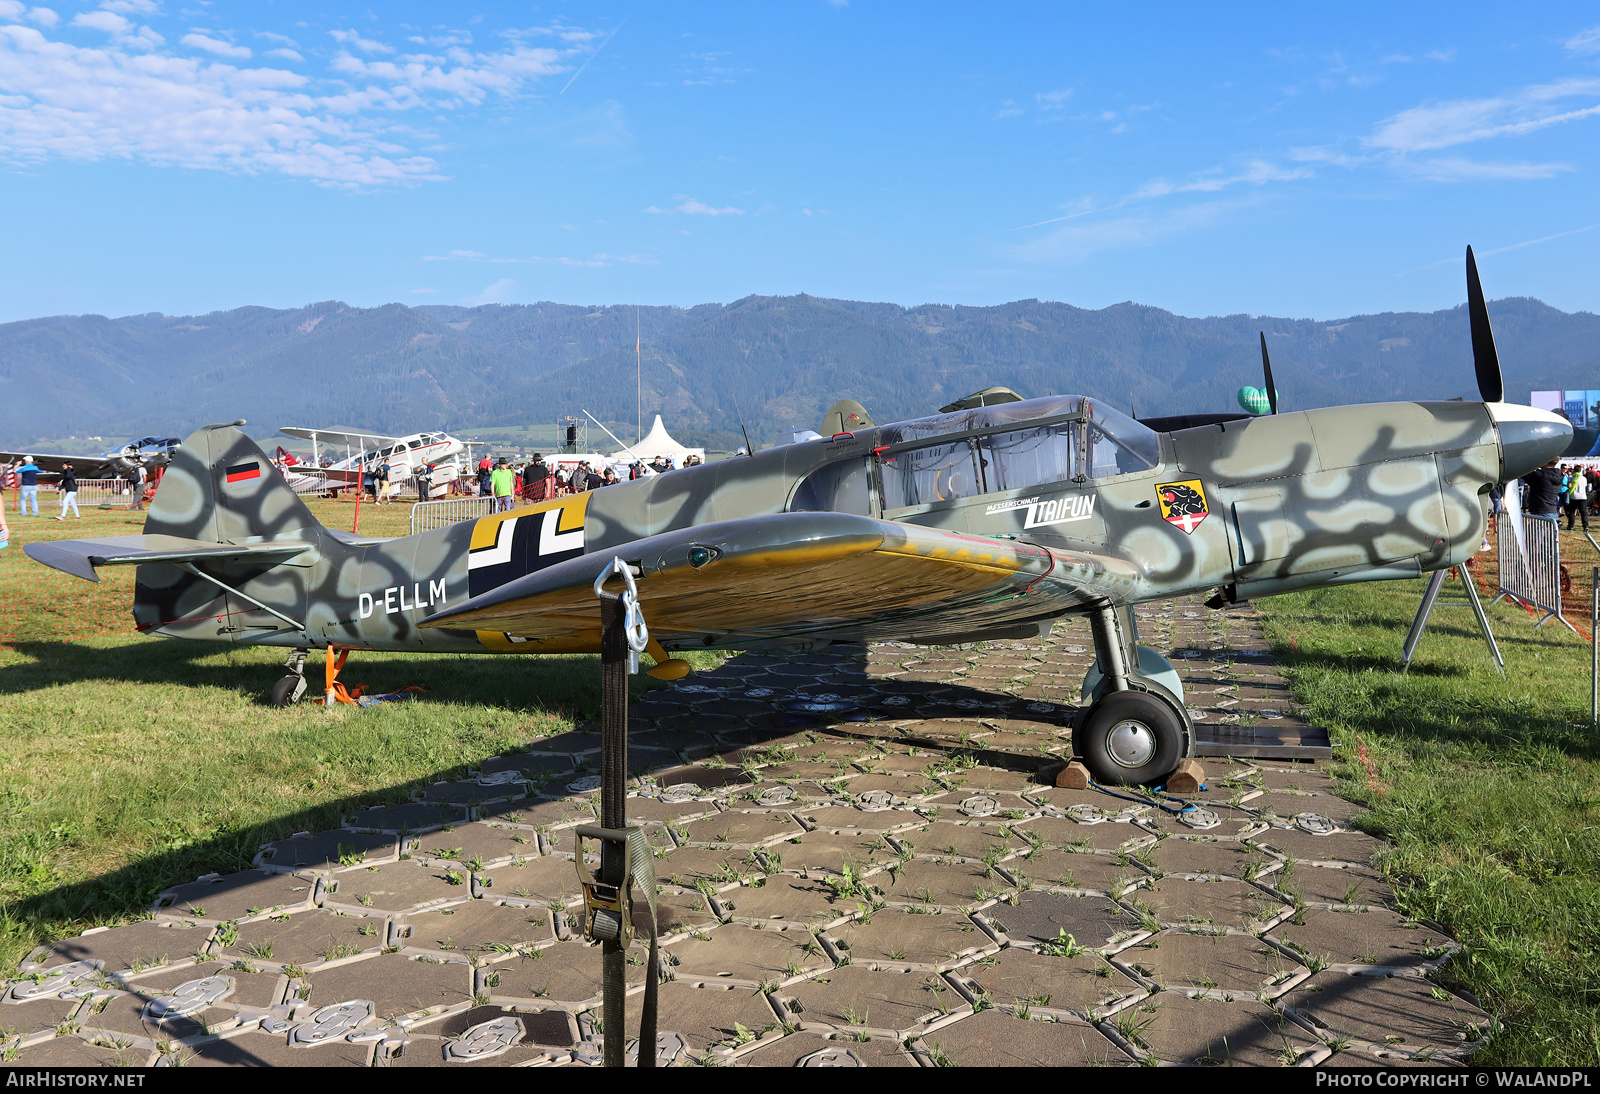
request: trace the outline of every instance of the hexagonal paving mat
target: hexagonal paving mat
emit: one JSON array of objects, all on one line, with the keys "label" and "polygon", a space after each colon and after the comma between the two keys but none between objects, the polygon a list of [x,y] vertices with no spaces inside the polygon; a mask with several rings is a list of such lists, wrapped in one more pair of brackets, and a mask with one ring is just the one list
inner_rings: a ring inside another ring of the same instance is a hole
[{"label": "hexagonal paving mat", "polygon": [[828,930],[826,936],[839,952],[853,963],[866,965],[885,964],[933,969],[953,967],[975,954],[998,946],[966,916],[951,912],[919,914],[894,908],[886,908],[872,914],[869,922],[848,923]]},{"label": "hexagonal paving mat", "polygon": [[26,974],[80,961],[100,961],[106,974],[179,963],[188,963],[204,949],[212,931],[211,926],[189,926],[157,922],[143,922],[109,929],[92,931],[79,936],[63,940],[34,954],[20,968]]},{"label": "hexagonal paving mat", "polygon": [[1051,942],[1059,938],[1063,932],[1081,945],[1092,948],[1105,947],[1115,938],[1127,936],[1139,930],[1138,921],[1114,902],[1103,896],[1077,896],[1037,890],[1019,893],[1016,904],[1003,903],[987,909],[985,915],[1015,942]]},{"label": "hexagonal paving mat", "polygon": [[1040,1021],[1018,1018],[1000,1010],[986,1010],[924,1035],[920,1040],[937,1062],[962,1067],[1040,1067],[1131,1066],[1132,1060],[1093,1026],[1080,1021]]},{"label": "hexagonal paving mat", "polygon": [[1163,1062],[1212,1066],[1286,1066],[1296,1063],[1317,1047],[1317,1042],[1292,1021],[1253,999],[1228,1002],[1192,999],[1174,992],[1163,992],[1118,1012],[1102,1024],[1125,1037],[1134,1047]]},{"label": "hexagonal paving mat", "polygon": [[463,961],[436,961],[391,952],[313,972],[299,985],[302,992],[310,986],[309,1002],[319,1008],[350,999],[367,999],[374,1002],[376,1019],[385,1021],[422,1012],[459,1006],[472,1001],[473,969]]},{"label": "hexagonal paving mat", "polygon": [[274,968],[286,965],[306,966],[381,949],[387,942],[386,920],[382,916],[370,917],[342,915],[329,911],[313,910],[278,919],[259,920],[239,926],[234,941],[221,951],[228,959],[246,959],[263,968]]},{"label": "hexagonal paving mat", "polygon": [[776,993],[803,1028],[822,1026],[860,1026],[901,1033],[910,1032],[962,1005],[964,1001],[940,975],[924,972],[869,969],[853,965],[829,970],[816,977],[784,986]]},{"label": "hexagonal paving mat", "polygon": [[1113,961],[1161,987],[1183,991],[1213,991],[1256,995],[1306,970],[1277,949],[1246,933],[1216,934],[1166,930],[1117,953]]},{"label": "hexagonal paving mat", "polygon": [[323,904],[355,910],[401,913],[414,909],[460,902],[472,898],[470,871],[458,864],[411,860],[337,871],[324,882]]},{"label": "hexagonal paving mat", "polygon": [[733,980],[753,985],[784,980],[829,966],[829,961],[809,931],[797,926],[784,930],[769,928],[759,930],[737,922],[721,926],[707,934],[704,939],[692,937],[673,943],[668,949],[668,968],[679,980]]},{"label": "hexagonal paving mat", "polygon": [[1388,976],[1355,975],[1329,970],[1316,974],[1285,995],[1280,1002],[1330,1038],[1341,1036],[1391,1046],[1413,1054],[1431,1048],[1447,1053],[1458,1053],[1470,1048],[1485,1034],[1489,1018],[1480,1008],[1420,978],[1408,975]]},{"label": "hexagonal paving mat", "polygon": [[1381,909],[1354,912],[1312,909],[1304,912],[1304,923],[1286,922],[1270,930],[1266,936],[1278,941],[1297,953],[1325,958],[1336,964],[1349,964],[1414,967],[1436,960],[1445,953],[1443,936],[1433,929],[1408,922],[1396,913]]},{"label": "hexagonal paving mat", "polygon": [[190,916],[212,920],[234,920],[269,912],[295,910],[311,907],[316,887],[314,879],[260,870],[251,870],[177,886],[164,891],[157,899],[156,910],[172,916]]},{"label": "hexagonal paving mat", "polygon": [[555,940],[550,911],[546,908],[495,904],[485,901],[475,901],[462,905],[412,914],[397,929],[396,935],[406,946],[448,954],[475,956],[491,959],[524,948]]}]

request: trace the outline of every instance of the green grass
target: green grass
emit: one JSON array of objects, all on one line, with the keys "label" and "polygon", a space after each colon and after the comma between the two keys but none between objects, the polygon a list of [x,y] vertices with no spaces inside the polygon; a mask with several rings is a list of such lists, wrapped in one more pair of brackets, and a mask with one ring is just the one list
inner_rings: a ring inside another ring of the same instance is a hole
[{"label": "green grass", "polygon": [[[1523,609],[1503,604],[1491,609],[1492,624],[1507,660],[1507,681],[1501,682],[1466,607],[1438,608],[1408,675],[1398,673],[1400,645],[1422,595],[1419,581],[1378,583],[1275,597],[1260,603],[1268,632],[1313,723],[1327,726],[1335,739],[1339,790],[1368,808],[1357,823],[1393,844],[1380,861],[1406,914],[1436,922],[1466,948],[1435,977],[1442,985],[1473,993],[1502,1025],[1475,1057],[1482,1064],[1593,1065],[1600,1061],[1600,991],[1592,980],[1600,939],[1600,733],[1590,725],[1589,643],[1552,623],[1536,631]],[[1564,534],[1563,551],[1570,557],[1584,628],[1592,548]]]}]

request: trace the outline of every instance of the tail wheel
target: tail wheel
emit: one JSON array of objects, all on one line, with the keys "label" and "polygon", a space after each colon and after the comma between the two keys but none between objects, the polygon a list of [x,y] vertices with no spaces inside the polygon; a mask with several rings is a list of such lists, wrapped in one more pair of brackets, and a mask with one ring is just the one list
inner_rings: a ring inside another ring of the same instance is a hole
[{"label": "tail wheel", "polygon": [[1180,719],[1167,703],[1143,691],[1111,692],[1092,706],[1074,733],[1073,749],[1097,781],[1111,785],[1139,785],[1157,782],[1173,771],[1184,756],[1184,730]]},{"label": "tail wheel", "polygon": [[289,706],[298,702],[307,687],[302,676],[291,674],[283,677],[275,683],[269,693],[268,700],[269,705],[280,708]]}]

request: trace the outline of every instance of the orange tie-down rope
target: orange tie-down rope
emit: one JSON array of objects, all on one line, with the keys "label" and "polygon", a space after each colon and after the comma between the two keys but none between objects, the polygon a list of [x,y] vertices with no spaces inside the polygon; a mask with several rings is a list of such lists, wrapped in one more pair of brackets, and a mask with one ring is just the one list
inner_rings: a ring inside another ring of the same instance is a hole
[{"label": "orange tie-down rope", "polygon": [[[347,686],[336,679],[346,662],[351,651],[347,648],[335,656],[335,647],[331,644],[326,647],[325,674],[325,705],[332,706],[336,702],[362,706],[360,700],[370,686],[364,683]],[[402,688],[395,694],[406,693],[424,693],[429,689],[413,685]]]}]

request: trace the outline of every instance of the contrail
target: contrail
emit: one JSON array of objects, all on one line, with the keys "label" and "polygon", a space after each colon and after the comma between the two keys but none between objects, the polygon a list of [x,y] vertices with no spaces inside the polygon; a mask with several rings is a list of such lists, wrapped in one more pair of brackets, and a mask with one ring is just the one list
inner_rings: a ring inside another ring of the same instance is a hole
[{"label": "contrail", "polygon": [[[1553,240],[1590,231],[1600,227],[1600,222],[1590,225],[1557,233],[1491,250],[1480,252],[1486,256],[1493,255],[1540,244]],[[1398,277],[1407,275],[1450,263],[1460,262],[1458,256],[1439,260],[1392,275]]]},{"label": "contrail", "polygon": [[616,35],[631,16],[631,14],[624,18],[617,26],[585,61],[558,93],[558,97],[563,94],[576,80],[594,59]]}]

